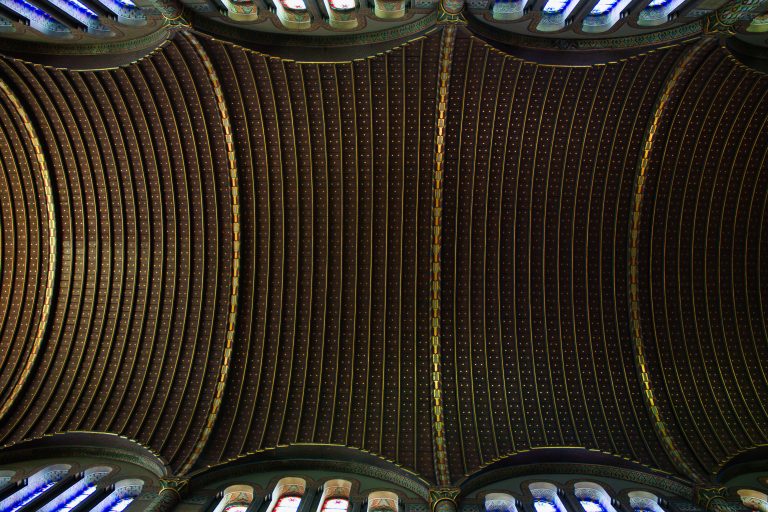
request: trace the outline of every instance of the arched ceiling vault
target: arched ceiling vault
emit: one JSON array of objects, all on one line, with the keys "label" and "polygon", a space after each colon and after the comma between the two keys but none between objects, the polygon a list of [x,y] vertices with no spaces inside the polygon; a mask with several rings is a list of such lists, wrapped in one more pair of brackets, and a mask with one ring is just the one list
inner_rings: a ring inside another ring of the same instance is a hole
[{"label": "arched ceiling vault", "polygon": [[0,60],[0,195],[0,341],[0,443],[7,444],[64,431],[112,432],[135,440],[159,453],[177,473],[289,444],[342,445],[367,451],[439,484],[450,484],[509,456],[565,446],[620,457],[633,466],[702,482],[736,454],[767,442],[768,415],[762,401],[768,382],[760,364],[768,349],[764,309],[768,133],[768,77],[739,63],[716,38],[703,36],[593,65],[547,65],[521,59],[487,44],[446,12],[446,25],[388,51],[362,59],[332,63],[300,62],[260,53],[189,31],[178,31],[154,53],[130,65],[98,71],[59,70],[5,57]]}]

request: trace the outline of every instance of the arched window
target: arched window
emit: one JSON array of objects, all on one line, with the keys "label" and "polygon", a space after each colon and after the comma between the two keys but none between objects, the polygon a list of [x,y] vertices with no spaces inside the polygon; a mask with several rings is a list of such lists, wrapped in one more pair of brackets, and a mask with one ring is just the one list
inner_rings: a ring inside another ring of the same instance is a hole
[{"label": "arched window", "polygon": [[275,506],[272,512],[296,512],[298,508],[301,501],[301,496],[281,496],[277,501]]},{"label": "arched window", "polygon": [[67,475],[72,466],[61,464],[48,467],[36,473],[27,479],[27,484],[7,498],[0,502],[0,510],[7,512],[15,512],[35,499],[42,495]]},{"label": "arched window", "polygon": [[141,492],[144,481],[137,479],[126,479],[116,483],[113,491],[108,496],[92,509],[92,512],[121,512],[127,508]]},{"label": "arched window", "polygon": [[266,512],[296,512],[306,489],[306,481],[300,478],[288,477],[279,480],[273,492],[273,500]]},{"label": "arched window", "polygon": [[254,488],[249,485],[244,485],[238,484],[227,487],[222,493],[222,497],[214,511],[215,512],[244,512],[252,502],[254,497]]},{"label": "arched window", "polygon": [[485,508],[486,512],[517,512],[516,500],[511,495],[502,493],[491,493],[485,496]]},{"label": "arched window", "polygon": [[550,483],[544,482],[537,482],[529,485],[529,489],[533,498],[533,507],[536,512],[565,512],[565,508],[562,503],[558,495],[556,486]]},{"label": "arched window", "polygon": [[67,489],[53,499],[39,510],[39,512],[69,512],[96,492],[98,482],[105,476],[111,472],[111,467],[94,467],[86,469],[78,480]]},{"label": "arched window", "polygon": [[649,492],[643,491],[632,491],[628,493],[631,508],[636,512],[664,512],[664,511],[659,504],[659,498],[655,495]]},{"label": "arched window", "polygon": [[758,491],[747,489],[741,489],[737,491],[737,493],[741,499],[742,503],[748,508],[761,512],[768,512],[768,495]]},{"label": "arched window", "polygon": [[346,512],[349,508],[349,498],[351,490],[351,482],[345,480],[337,479],[335,480],[330,480],[324,483],[320,503],[319,512]]},{"label": "arched window", "polygon": [[602,486],[591,482],[579,482],[574,485],[574,495],[579,501],[585,512],[616,512],[611,503],[611,499]]},{"label": "arched window", "polygon": [[369,494],[368,499],[368,509],[370,512],[377,511],[383,511],[396,512],[398,509],[398,497],[395,493],[387,491],[374,491]]},{"label": "arched window", "polygon": [[322,512],[346,512],[349,507],[349,500],[345,498],[327,498],[323,504],[322,508]]}]

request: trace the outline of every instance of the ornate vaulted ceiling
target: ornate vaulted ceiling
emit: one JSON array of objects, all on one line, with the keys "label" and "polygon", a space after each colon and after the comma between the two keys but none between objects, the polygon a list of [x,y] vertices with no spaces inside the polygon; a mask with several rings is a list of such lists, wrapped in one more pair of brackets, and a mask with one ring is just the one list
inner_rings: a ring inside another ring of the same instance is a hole
[{"label": "ornate vaulted ceiling", "polygon": [[449,484],[503,458],[555,447],[580,447],[692,480],[703,480],[736,454],[767,442],[768,416],[762,401],[768,382],[759,364],[768,349],[764,309],[768,133],[768,77],[739,63],[717,38],[700,36],[589,65],[548,65],[514,56],[505,46],[488,44],[460,24],[447,24],[372,57],[333,63],[299,62],[269,55],[180,29],[152,54],[122,67],[92,71],[51,68],[11,58],[0,59],[1,269],[0,273],[0,439],[3,444],[70,430],[115,432],[155,449],[178,473],[252,452],[298,443],[349,445],[395,462],[433,482]]}]

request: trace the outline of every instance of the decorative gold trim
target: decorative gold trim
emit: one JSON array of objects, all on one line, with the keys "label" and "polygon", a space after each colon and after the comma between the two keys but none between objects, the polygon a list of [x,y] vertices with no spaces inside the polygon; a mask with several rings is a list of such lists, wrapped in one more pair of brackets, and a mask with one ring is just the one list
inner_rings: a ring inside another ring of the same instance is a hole
[{"label": "decorative gold trim", "polygon": [[211,435],[220,410],[226,385],[233,348],[238,302],[240,259],[239,186],[237,172],[237,166],[233,134],[229,116],[221,85],[211,60],[199,41],[189,31],[182,31],[183,36],[188,40],[199,56],[205,67],[215,95],[225,136],[229,169],[232,217],[232,266],[230,302],[227,331],[223,357],[211,409],[204,428],[193,450],[179,469],[179,474],[186,474],[198,459],[207,443]]},{"label": "decorative gold trim", "polygon": [[431,511],[435,511],[438,503],[445,501],[450,502],[454,511],[457,510],[457,499],[460,493],[460,489],[456,487],[438,487],[429,489],[429,503]]},{"label": "decorative gold trim", "polygon": [[448,88],[456,29],[456,25],[446,25],[441,39],[435,147],[435,167],[433,177],[432,206],[431,325],[433,421],[433,444],[435,455],[435,466],[438,483],[444,486],[450,484],[450,473],[448,467],[443,413],[441,371],[441,328],[440,324],[441,314],[441,242],[442,220],[442,191],[444,167],[446,118],[448,99]]},{"label": "decorative gold trim", "polygon": [[652,120],[645,137],[632,198],[629,251],[629,284],[630,330],[633,345],[635,360],[641,383],[644,400],[654,424],[655,431],[676,469],[684,475],[694,480],[699,480],[697,473],[684,459],[680,451],[675,445],[664,421],[654,396],[643,344],[641,318],[639,278],[639,244],[645,183],[648,175],[651,171],[651,155],[659,135],[659,126],[669,104],[674,89],[692,60],[699,55],[702,50],[708,48],[708,39],[702,39],[684,53],[675,65],[671,75],[667,79],[655,106]]},{"label": "decorative gold trim", "polygon": [[183,478],[175,477],[167,477],[165,478],[161,478],[160,481],[161,488],[158,493],[159,495],[165,492],[170,492],[176,495],[180,499],[182,498],[182,494],[186,489],[188,484],[188,480]]},{"label": "decorative gold trim", "polygon": [[49,322],[52,306],[54,282],[56,274],[57,260],[57,226],[53,198],[51,173],[47,166],[40,141],[27,113],[16,96],[4,81],[0,80],[0,89],[12,105],[23,124],[32,145],[31,151],[34,155],[43,182],[48,230],[48,265],[47,276],[40,318],[35,332],[31,350],[28,355],[21,374],[11,390],[9,395],[0,407],[0,419],[4,418],[15,401],[29,378],[40,353],[47,326]]}]

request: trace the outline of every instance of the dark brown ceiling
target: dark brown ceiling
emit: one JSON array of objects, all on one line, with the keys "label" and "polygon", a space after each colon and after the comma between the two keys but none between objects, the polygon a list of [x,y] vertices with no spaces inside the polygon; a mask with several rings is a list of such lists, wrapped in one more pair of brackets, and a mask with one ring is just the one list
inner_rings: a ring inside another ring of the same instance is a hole
[{"label": "dark brown ceiling", "polygon": [[[0,133],[2,221],[0,404],[9,405],[0,425],[2,444],[66,430],[112,431],[155,448],[177,471],[288,443],[347,444],[397,462],[434,482],[431,316],[433,189],[441,29],[381,55],[335,64],[296,63],[182,32],[145,59],[118,69],[85,72],[57,70],[10,59],[0,60]],[[458,28],[448,90],[440,272],[441,379],[450,477],[455,481],[502,457],[542,447],[585,447],[687,477],[711,472],[740,451],[767,442],[768,416],[762,402],[768,382],[760,364],[768,350],[762,293],[766,288],[766,235],[768,78],[739,64],[717,41],[703,38],[592,66],[544,66],[505,54]]]}]

